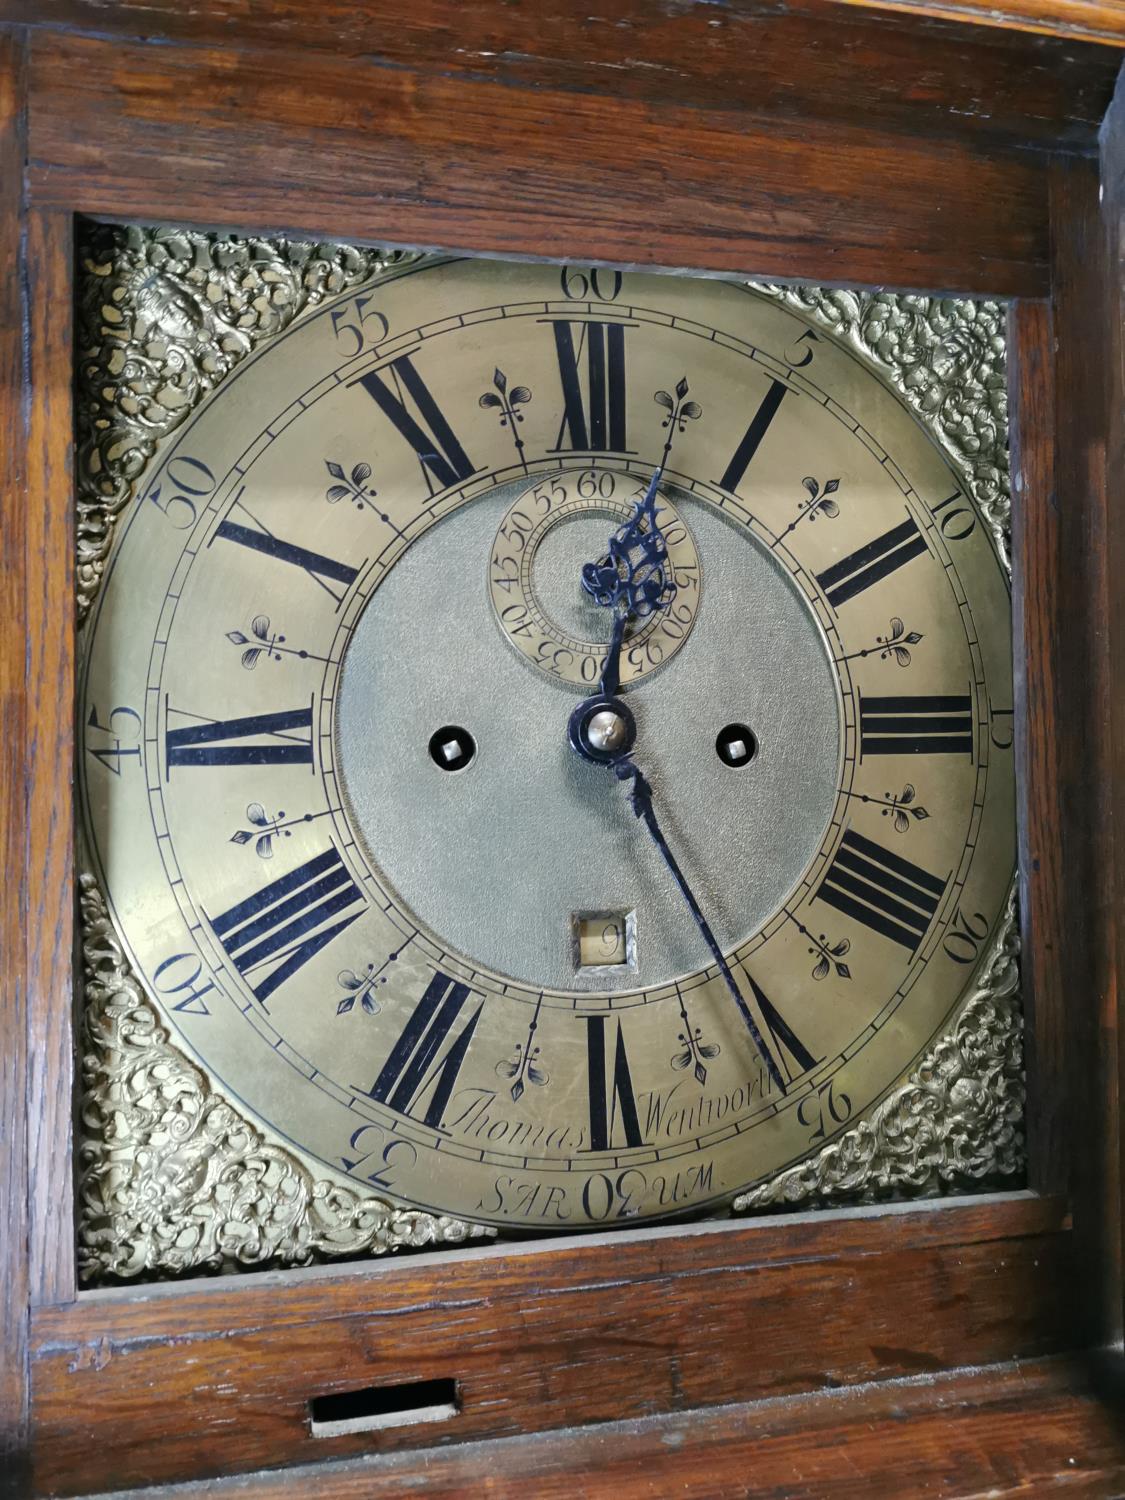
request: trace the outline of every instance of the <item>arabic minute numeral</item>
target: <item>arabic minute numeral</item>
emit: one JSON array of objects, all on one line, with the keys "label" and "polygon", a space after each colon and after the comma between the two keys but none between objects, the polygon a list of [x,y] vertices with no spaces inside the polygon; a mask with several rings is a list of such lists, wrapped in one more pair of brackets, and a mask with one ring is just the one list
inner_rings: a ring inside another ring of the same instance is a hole
[{"label": "arabic minute numeral", "polygon": [[623,272],[604,268],[579,269],[565,265],[561,270],[560,278],[563,295],[568,300],[584,300],[590,297],[603,302],[615,301],[623,288]]},{"label": "arabic minute numeral", "polygon": [[989,929],[987,918],[979,911],[968,915],[958,906],[942,944],[944,953],[955,963],[966,965],[973,963],[978,956],[981,944],[986,937]]},{"label": "arabic minute numeral", "polygon": [[353,358],[365,350],[375,348],[389,334],[389,325],[385,316],[375,308],[370,306],[372,299],[370,295],[360,295],[348,301],[341,307],[332,310],[330,317],[337,344],[343,344],[345,358]]},{"label": "arabic minute numeral", "polygon": [[349,1151],[360,1153],[355,1156],[341,1155],[339,1159],[344,1169],[351,1173],[362,1173],[365,1179],[380,1189],[389,1190],[394,1186],[394,1171],[409,1171],[417,1162],[417,1148],[410,1142],[392,1136],[388,1141],[386,1133],[379,1125],[366,1124],[358,1127],[349,1138]]},{"label": "arabic minute numeral", "polygon": [[829,1129],[846,1123],[853,1111],[849,1095],[836,1090],[835,1082],[831,1080],[803,1098],[797,1107],[797,1118],[801,1124],[811,1129],[810,1142],[824,1139]]},{"label": "arabic minute numeral", "polygon": [[160,510],[177,530],[188,530],[195,524],[198,514],[198,501],[211,495],[217,483],[211,468],[200,459],[178,454],[167,464],[161,481],[150,490],[146,498]]},{"label": "arabic minute numeral", "polygon": [[[811,345],[819,341],[819,336],[813,329],[809,329],[800,335],[786,354],[786,360],[790,367],[796,369],[805,367],[812,362],[815,352]],[[797,353],[801,357],[794,357]]]},{"label": "arabic minute numeral", "polygon": [[590,500],[597,498],[608,500],[615,494],[616,480],[612,472],[606,471],[586,470],[578,477],[576,488],[580,497]]},{"label": "arabic minute numeral", "polygon": [[104,766],[115,775],[120,776],[124,757],[136,757],[136,764],[140,764],[141,751],[139,745],[124,745],[123,739],[138,739],[142,725],[141,717],[133,708],[122,705],[111,708],[106,725],[100,722],[97,706],[92,704],[86,730],[95,730],[113,742],[99,745],[87,744],[87,750]]},{"label": "arabic minute numeral", "polygon": [[1014,710],[994,707],[990,697],[988,705],[990,736],[991,742],[995,748],[1004,750],[1011,749],[1014,741]]},{"label": "arabic minute numeral", "polygon": [[[959,489],[936,505],[931,507],[931,514],[938,519],[939,528],[946,541],[963,541],[976,529],[976,516],[967,504],[958,505],[954,502],[965,500]],[[947,508],[954,505],[952,510]]]},{"label": "arabic minute numeral", "polygon": [[168,1000],[173,1010],[182,1014],[209,1016],[211,1013],[203,997],[213,991],[217,994],[219,990],[212,979],[200,984],[203,973],[203,963],[196,954],[185,952],[166,957],[153,972],[153,985],[157,992]]}]

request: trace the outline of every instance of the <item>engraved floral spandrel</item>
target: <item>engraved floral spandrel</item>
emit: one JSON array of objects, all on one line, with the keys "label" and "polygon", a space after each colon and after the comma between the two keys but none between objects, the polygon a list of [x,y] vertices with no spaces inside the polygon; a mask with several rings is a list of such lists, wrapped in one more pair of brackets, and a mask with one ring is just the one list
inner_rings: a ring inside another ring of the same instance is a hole
[{"label": "engraved floral spandrel", "polygon": [[[95,879],[86,873],[79,877],[86,1004],[82,1024],[81,1139],[79,1145],[79,1266],[83,1281],[253,1268],[273,1263],[302,1264],[321,1258],[370,1255],[490,1237],[496,1232],[449,1217],[400,1208],[339,1181],[315,1178],[299,1160],[243,1117],[174,1046],[126,961]],[[353,1139],[351,1149],[362,1159],[366,1143]]]}]

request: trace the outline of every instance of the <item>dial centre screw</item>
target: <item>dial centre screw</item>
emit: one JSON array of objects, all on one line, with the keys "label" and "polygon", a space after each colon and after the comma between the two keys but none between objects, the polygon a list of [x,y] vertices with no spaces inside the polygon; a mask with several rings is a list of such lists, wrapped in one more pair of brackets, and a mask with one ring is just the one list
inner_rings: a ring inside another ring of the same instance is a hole
[{"label": "dial centre screw", "polygon": [[621,715],[611,709],[602,709],[593,715],[589,720],[586,727],[586,733],[589,743],[598,750],[612,752],[624,746],[628,732],[628,727]]},{"label": "dial centre screw", "polygon": [[636,722],[627,704],[621,699],[604,695],[595,695],[578,703],[568,719],[567,736],[572,749],[585,759],[600,764],[607,764],[630,751],[636,739]]}]

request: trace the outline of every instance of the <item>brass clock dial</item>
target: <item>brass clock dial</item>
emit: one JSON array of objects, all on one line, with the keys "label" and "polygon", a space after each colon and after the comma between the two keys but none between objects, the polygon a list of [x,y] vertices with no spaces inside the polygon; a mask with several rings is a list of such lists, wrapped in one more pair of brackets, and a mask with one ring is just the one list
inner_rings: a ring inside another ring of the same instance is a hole
[{"label": "brass clock dial", "polygon": [[[816,1150],[883,1096],[951,1018],[1003,913],[1015,862],[1010,597],[991,535],[941,453],[892,391],[850,353],[773,300],[730,283],[437,258],[402,269],[305,317],[242,366],[164,447],[122,523],[84,646],[81,773],[89,848],[132,961],[167,1020],[224,1091],[314,1158],[397,1201],[500,1226],[573,1230],[703,1209]],[[721,967],[615,769],[574,754],[567,722],[605,670],[611,620],[580,584],[658,472],[656,502],[675,599],[630,624],[620,656],[621,696],[637,725],[632,761],[650,784],[662,834],[714,933]]]}]

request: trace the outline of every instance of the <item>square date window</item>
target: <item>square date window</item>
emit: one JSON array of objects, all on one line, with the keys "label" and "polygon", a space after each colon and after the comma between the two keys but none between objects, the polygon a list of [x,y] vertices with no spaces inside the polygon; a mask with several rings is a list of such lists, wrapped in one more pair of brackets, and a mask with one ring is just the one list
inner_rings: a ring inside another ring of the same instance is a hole
[{"label": "square date window", "polygon": [[575,967],[578,974],[595,974],[614,969],[632,970],[636,965],[635,912],[577,912],[572,918],[573,947]]}]

